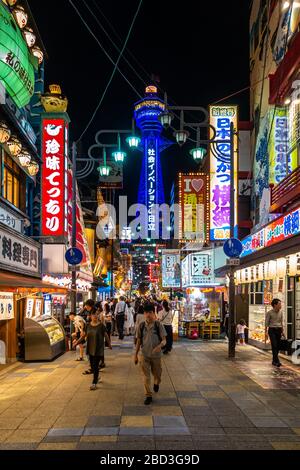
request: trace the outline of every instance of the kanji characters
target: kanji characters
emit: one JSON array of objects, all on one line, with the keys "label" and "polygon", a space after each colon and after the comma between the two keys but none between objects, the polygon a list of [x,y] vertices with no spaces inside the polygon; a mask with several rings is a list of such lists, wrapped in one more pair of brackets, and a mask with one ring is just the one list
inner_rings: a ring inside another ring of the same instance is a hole
[{"label": "kanji characters", "polygon": [[57,156],[54,156],[50,157],[46,157],[46,168],[50,169],[51,170],[60,170],[60,160]]},{"label": "kanji characters", "polygon": [[12,243],[11,239],[10,239],[5,236],[3,236],[2,241],[2,255],[5,260],[6,256],[10,261],[12,257]]},{"label": "kanji characters", "polygon": [[56,139],[51,139],[46,141],[46,154],[50,154],[54,155],[58,153],[60,151],[60,147],[61,147],[59,143]]},{"label": "kanji characters", "polygon": [[19,243],[15,242],[13,245],[13,261],[20,263],[22,262],[22,247],[21,243]]},{"label": "kanji characters", "polygon": [[26,267],[27,266],[29,265],[30,257],[30,250],[27,246],[23,246],[22,251],[23,263]]}]

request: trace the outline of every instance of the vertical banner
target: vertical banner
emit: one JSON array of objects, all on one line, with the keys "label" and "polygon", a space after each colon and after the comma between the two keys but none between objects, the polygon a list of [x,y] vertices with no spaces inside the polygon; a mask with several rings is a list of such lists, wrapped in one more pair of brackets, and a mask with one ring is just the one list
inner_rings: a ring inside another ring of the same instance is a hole
[{"label": "vertical banner", "polygon": [[180,288],[181,281],[180,251],[176,250],[162,250],[162,288]]},{"label": "vertical banner", "polygon": [[288,122],[287,113],[285,108],[275,108],[274,111],[275,115],[273,121],[268,149],[269,153],[269,183],[275,185],[281,182],[287,175],[293,171],[291,157],[289,153],[289,141]]},{"label": "vertical banner", "polygon": [[[216,140],[222,140],[229,141],[219,144],[210,144],[210,241],[220,241],[230,239],[230,191],[231,187],[230,182],[231,170],[230,153],[231,155],[230,134],[230,128],[232,121],[237,132],[238,126],[238,110],[237,106],[210,106],[210,123],[216,130]],[[235,232],[237,232],[237,223],[238,167],[238,137],[235,135],[234,162],[235,196]],[[211,128],[210,133],[210,138],[213,139],[213,132]]]},{"label": "vertical banner", "polygon": [[157,152],[157,144],[155,140],[151,138],[147,139],[145,143],[146,161],[146,172],[147,204],[147,223],[149,232],[155,232],[158,221],[156,219],[157,215],[155,210],[153,210],[153,206],[157,203]]},{"label": "vertical banner", "polygon": [[149,273],[150,281],[153,282],[158,282],[160,277],[160,264],[156,263],[150,263],[149,266]]},{"label": "vertical banner", "polygon": [[209,195],[209,184],[208,175],[201,173],[195,173],[185,174],[179,173],[179,193],[180,215],[180,225],[179,238],[186,240],[208,241],[209,235],[209,211],[208,207]]},{"label": "vertical banner", "polygon": [[62,119],[42,119],[42,159],[43,163],[42,174],[42,219],[41,224],[43,236],[57,237],[66,235],[66,203],[67,199],[66,186],[66,162],[68,150],[67,137],[67,127],[66,122]]}]

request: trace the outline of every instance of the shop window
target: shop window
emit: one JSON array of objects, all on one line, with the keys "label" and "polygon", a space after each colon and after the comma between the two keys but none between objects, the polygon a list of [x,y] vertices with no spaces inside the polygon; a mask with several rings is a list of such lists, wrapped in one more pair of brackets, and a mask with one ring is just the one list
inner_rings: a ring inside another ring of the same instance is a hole
[{"label": "shop window", "polygon": [[255,284],[255,305],[262,305],[264,302],[264,290],[263,283],[264,282],[260,281]]},{"label": "shop window", "polygon": [[2,195],[5,199],[16,207],[25,212],[26,188],[26,177],[18,165],[6,154],[4,154],[3,182],[2,189]]}]

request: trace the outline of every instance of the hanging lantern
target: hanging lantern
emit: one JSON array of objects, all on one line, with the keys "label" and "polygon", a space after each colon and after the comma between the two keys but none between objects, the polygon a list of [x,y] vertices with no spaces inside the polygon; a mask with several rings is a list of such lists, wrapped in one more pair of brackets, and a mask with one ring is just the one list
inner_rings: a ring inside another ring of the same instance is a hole
[{"label": "hanging lantern", "polygon": [[110,173],[111,168],[109,166],[105,165],[102,165],[97,168],[97,169],[102,177],[108,177]]},{"label": "hanging lantern", "polygon": [[264,280],[264,264],[262,263],[261,262],[258,266],[258,276],[257,274],[258,281],[260,281]]},{"label": "hanging lantern", "polygon": [[31,162],[30,163],[27,168],[30,175],[31,176],[36,176],[39,170],[39,164],[33,161]]},{"label": "hanging lantern", "polygon": [[199,147],[195,148],[190,151],[190,154],[196,162],[200,163],[204,160],[204,156],[205,158],[207,152],[205,148]]},{"label": "hanging lantern", "polygon": [[128,155],[124,152],[119,150],[117,151],[112,153],[112,156],[117,163],[123,163],[125,158]]},{"label": "hanging lantern", "polygon": [[22,166],[24,167],[28,167],[31,161],[31,157],[29,153],[28,152],[23,150],[18,156],[19,161]]},{"label": "hanging lantern", "polygon": [[6,3],[10,6],[12,7],[13,6],[17,3],[17,0],[6,0]]},{"label": "hanging lantern", "polygon": [[21,143],[16,136],[12,135],[7,143],[9,150],[10,154],[13,156],[18,156],[21,152],[22,148],[22,144]]},{"label": "hanging lantern", "polygon": [[139,144],[140,144],[141,140],[139,137],[133,136],[131,136],[126,138],[126,142],[127,142],[130,148],[138,148]]},{"label": "hanging lantern", "polygon": [[286,258],[281,258],[277,259],[277,274],[279,278],[284,278],[286,275],[287,267]]},{"label": "hanging lantern", "polygon": [[22,29],[26,26],[28,19],[28,15],[25,10],[22,6],[17,6],[17,7],[13,9],[13,13],[18,25],[19,25],[20,29]]},{"label": "hanging lantern", "polygon": [[10,130],[4,121],[0,121],[0,144],[7,143],[10,138],[11,134],[11,132]]},{"label": "hanging lantern", "polygon": [[31,51],[34,56],[38,58],[38,61],[40,65],[43,62],[44,56],[44,55],[42,51],[38,46],[33,46],[35,47],[32,47]]},{"label": "hanging lantern", "polygon": [[294,254],[289,256],[289,276],[296,276],[297,274],[297,270],[298,258],[297,254]]},{"label": "hanging lantern", "polygon": [[274,279],[276,276],[277,265],[276,261],[272,261],[274,260],[270,261],[269,260],[268,266],[269,274],[268,272],[269,279]]},{"label": "hanging lantern", "polygon": [[36,41],[36,36],[31,28],[27,27],[25,27],[23,31],[23,34],[25,38],[27,44],[29,48],[33,47]]}]

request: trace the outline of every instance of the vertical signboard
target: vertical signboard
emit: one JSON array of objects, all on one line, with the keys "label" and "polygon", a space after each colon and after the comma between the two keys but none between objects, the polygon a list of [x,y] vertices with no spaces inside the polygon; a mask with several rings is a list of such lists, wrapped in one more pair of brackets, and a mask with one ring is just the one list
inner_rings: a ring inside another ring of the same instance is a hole
[{"label": "vertical signboard", "polygon": [[209,186],[208,175],[201,173],[192,173],[188,174],[179,174],[179,193],[180,215],[180,225],[179,238],[186,240],[208,241],[209,235],[209,211],[208,207],[209,195]]},{"label": "vertical signboard", "polygon": [[146,139],[145,151],[146,153],[146,165],[147,169],[146,173],[147,203],[147,223],[149,232],[156,230],[156,226],[158,222],[156,219],[156,212],[152,207],[158,202],[156,197],[157,193],[157,147],[155,139]]},{"label": "vertical signboard", "polygon": [[150,263],[149,266],[149,273],[150,281],[153,282],[158,282],[160,277],[160,264],[156,263]]},{"label": "vertical signboard", "polygon": [[162,253],[162,288],[180,288],[181,267],[180,266],[180,252],[177,250],[164,250]]},{"label": "vertical signboard", "polygon": [[[210,123],[216,130],[216,141],[221,140],[226,142],[218,144],[210,144],[210,240],[215,241],[227,240],[230,236],[230,191],[231,187],[230,183],[231,171],[231,155],[230,132],[231,123],[233,123],[236,131],[238,127],[238,110],[237,106],[210,106]],[[235,230],[237,233],[237,211],[238,177],[238,137],[235,135],[234,162],[235,196]],[[212,128],[210,131],[210,139],[214,138]]]},{"label": "vertical signboard", "polygon": [[42,219],[41,223],[42,227],[42,235],[45,236],[57,237],[66,235],[66,204],[67,200],[66,183],[66,171],[67,167],[66,162],[68,149],[67,140],[67,127],[64,119],[50,119],[44,118],[42,121],[42,158],[43,162],[42,179]]},{"label": "vertical signboard", "polygon": [[269,173],[269,183],[275,185],[281,182],[287,175],[293,171],[293,166],[290,153],[289,152],[289,136],[287,112],[285,108],[277,108],[273,111],[275,113],[270,136],[269,149],[269,160],[270,164]]}]

